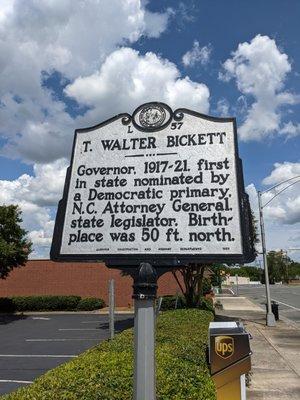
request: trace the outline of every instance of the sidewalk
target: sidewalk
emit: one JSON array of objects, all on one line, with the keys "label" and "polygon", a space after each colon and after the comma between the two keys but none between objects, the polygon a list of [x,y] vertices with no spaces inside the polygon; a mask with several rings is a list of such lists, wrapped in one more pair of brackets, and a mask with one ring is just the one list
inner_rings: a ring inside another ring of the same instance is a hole
[{"label": "sidewalk", "polygon": [[250,342],[251,350],[253,351],[252,360],[252,367],[251,382],[250,386],[247,390],[247,400],[300,400],[300,327],[285,321],[277,321],[276,327],[267,327],[265,324],[265,312],[258,306],[245,297],[216,297],[223,306],[223,310],[216,310],[217,320],[242,320],[247,331],[254,337]]}]

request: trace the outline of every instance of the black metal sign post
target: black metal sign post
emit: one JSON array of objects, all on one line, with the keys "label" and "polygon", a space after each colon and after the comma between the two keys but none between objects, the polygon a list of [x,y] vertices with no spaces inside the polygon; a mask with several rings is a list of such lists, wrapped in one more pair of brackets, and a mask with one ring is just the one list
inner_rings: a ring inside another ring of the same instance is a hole
[{"label": "black metal sign post", "polygon": [[109,267],[124,270],[134,278],[133,297],[135,301],[135,400],[155,400],[154,322],[154,303],[157,287],[157,277],[170,269],[186,266],[190,263],[203,263],[212,262],[235,263],[251,262],[254,258],[253,235],[248,195],[245,195],[241,161],[238,156],[235,118],[213,118],[184,108],[173,111],[167,104],[152,102],[139,106],[132,115],[120,114],[94,127],[76,130],[74,140],[71,163],[67,173],[63,197],[59,202],[50,257],[57,261],[103,261]]}]

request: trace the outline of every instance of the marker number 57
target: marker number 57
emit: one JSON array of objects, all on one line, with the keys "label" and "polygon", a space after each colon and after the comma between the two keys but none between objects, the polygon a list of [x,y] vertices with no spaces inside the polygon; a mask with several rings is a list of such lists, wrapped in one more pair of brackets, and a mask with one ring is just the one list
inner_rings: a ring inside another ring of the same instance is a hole
[{"label": "marker number 57", "polygon": [[180,122],[176,123],[178,122],[174,122],[172,123],[171,124],[171,130],[175,130],[176,129],[180,130],[183,124],[183,122]]}]

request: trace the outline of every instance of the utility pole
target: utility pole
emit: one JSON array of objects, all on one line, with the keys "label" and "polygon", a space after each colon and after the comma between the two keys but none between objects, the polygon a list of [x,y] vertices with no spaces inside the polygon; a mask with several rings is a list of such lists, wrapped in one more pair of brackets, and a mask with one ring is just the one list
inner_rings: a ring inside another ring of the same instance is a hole
[{"label": "utility pole", "polygon": [[267,326],[275,326],[276,324],[274,314],[272,313],[271,306],[271,298],[270,293],[269,278],[268,267],[266,250],[265,237],[265,232],[263,214],[262,208],[261,197],[262,193],[258,190],[258,199],[259,211],[260,221],[261,239],[262,245],[263,261],[265,277],[266,296],[267,302],[267,320],[266,322]]},{"label": "utility pole", "polygon": [[236,282],[236,294],[237,298],[239,295],[239,285],[238,278],[238,274],[235,274]]},{"label": "utility pole", "polygon": [[[267,301],[267,317],[266,322],[267,326],[276,326],[274,315],[271,310],[271,298],[270,293],[269,278],[267,258],[265,238],[265,233],[263,213],[263,209],[276,197],[284,191],[295,184],[300,182],[300,174],[291,178],[285,180],[262,192],[258,190],[258,201],[261,236],[262,247],[263,261],[265,276],[266,295]],[[287,182],[297,179],[275,194],[269,201],[262,206],[262,201],[261,196],[265,193],[269,192],[281,185]]]}]

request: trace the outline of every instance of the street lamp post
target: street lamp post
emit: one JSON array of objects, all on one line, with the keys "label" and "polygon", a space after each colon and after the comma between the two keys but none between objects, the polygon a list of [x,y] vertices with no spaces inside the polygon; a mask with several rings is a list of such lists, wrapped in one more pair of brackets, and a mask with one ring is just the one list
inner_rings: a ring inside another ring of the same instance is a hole
[{"label": "street lamp post", "polygon": [[[296,183],[300,182],[300,175],[299,175],[283,181],[279,183],[267,190],[262,192],[258,190],[258,200],[260,223],[261,237],[262,247],[263,261],[265,277],[266,294],[267,304],[267,310],[266,325],[271,327],[276,325],[275,320],[274,314],[272,313],[271,306],[271,300],[269,278],[268,267],[266,247],[265,236],[264,220],[263,215],[263,208],[271,202],[277,196],[288,188]],[[292,180],[298,178],[298,179],[287,186],[283,189],[276,193],[266,204],[262,205],[262,195],[274,189],[282,184]]]},{"label": "street lamp post", "polygon": [[271,299],[270,292],[269,279],[268,266],[266,249],[265,238],[265,233],[264,224],[263,213],[262,209],[263,209],[261,198],[262,192],[258,191],[258,198],[259,212],[260,220],[261,238],[262,246],[263,260],[265,279],[266,294],[267,304],[267,318],[266,322],[267,326],[276,326],[275,317],[271,310]]}]

